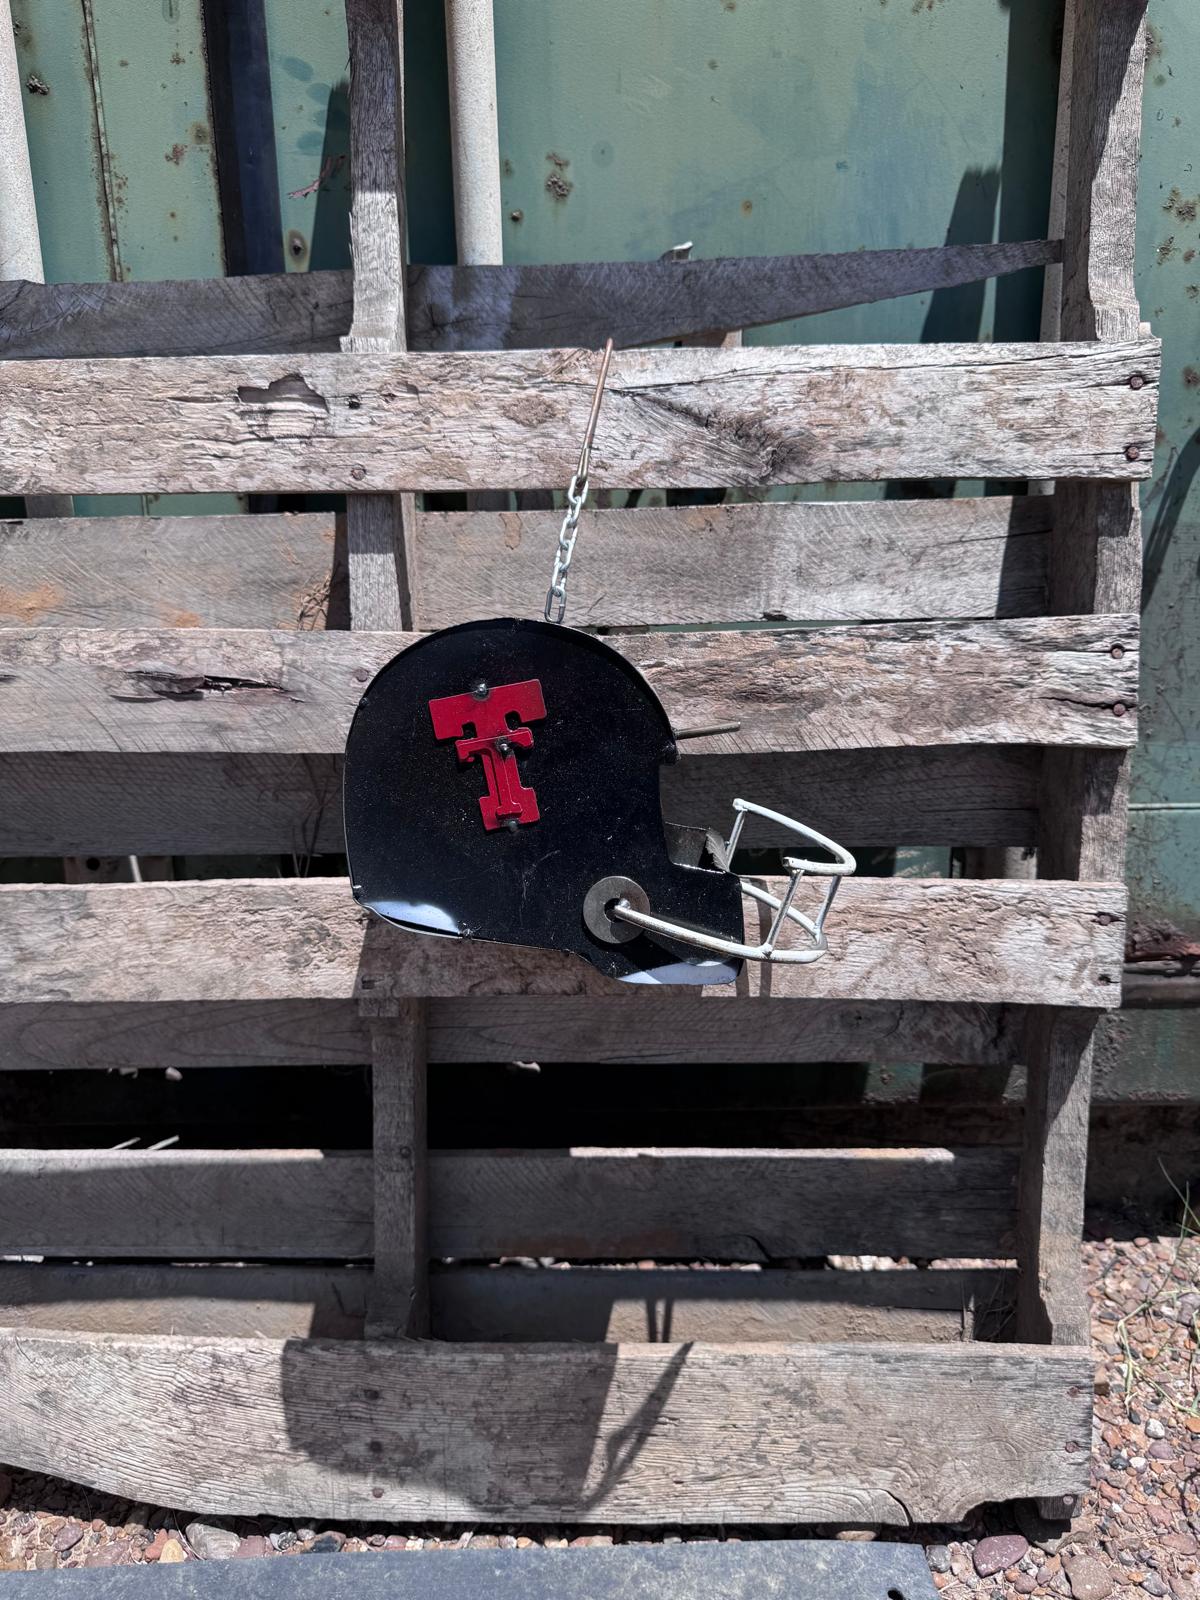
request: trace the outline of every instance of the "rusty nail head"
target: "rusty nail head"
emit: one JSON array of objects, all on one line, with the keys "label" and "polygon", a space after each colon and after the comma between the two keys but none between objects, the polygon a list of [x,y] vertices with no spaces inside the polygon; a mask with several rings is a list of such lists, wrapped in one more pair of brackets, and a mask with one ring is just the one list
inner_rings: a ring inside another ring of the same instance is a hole
[{"label": "rusty nail head", "polygon": [[351,477],[357,481],[361,481],[366,475],[366,469],[362,465],[356,464],[351,469]]},{"label": "rusty nail head", "polygon": [[1140,459],[1141,452],[1140,447],[1136,444],[1130,444],[1125,449],[1125,455],[1128,460],[1133,461]]},{"label": "rusty nail head", "polygon": [[1119,644],[1112,645],[1110,653],[1112,658],[1119,660],[1123,658],[1125,652],[1123,646]]},{"label": "rusty nail head", "polygon": [[370,677],[370,670],[365,667],[357,667],[354,672],[354,678],[360,682],[366,682]]},{"label": "rusty nail head", "polygon": [[1119,701],[1113,704],[1113,712],[1115,716],[1120,717],[1126,715],[1127,707],[1123,702]]}]

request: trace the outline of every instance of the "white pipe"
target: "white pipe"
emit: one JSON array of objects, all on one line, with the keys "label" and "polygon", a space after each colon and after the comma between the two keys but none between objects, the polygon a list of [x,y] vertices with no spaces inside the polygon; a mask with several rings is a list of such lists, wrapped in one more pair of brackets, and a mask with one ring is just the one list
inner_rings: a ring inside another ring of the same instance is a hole
[{"label": "white pipe", "polygon": [[503,260],[493,0],[444,0],[449,72],[451,134],[458,261],[465,265],[501,264]]},{"label": "white pipe", "polygon": [[24,97],[18,62],[10,0],[0,0],[0,280],[21,279],[44,282],[44,274],[24,113]]}]

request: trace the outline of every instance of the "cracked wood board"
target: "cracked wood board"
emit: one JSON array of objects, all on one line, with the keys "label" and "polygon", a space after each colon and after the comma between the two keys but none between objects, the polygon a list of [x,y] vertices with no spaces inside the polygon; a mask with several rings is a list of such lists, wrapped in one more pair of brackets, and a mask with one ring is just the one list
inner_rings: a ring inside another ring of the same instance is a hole
[{"label": "cracked wood board", "polygon": [[[360,492],[557,487],[568,480],[590,405],[596,365],[592,351],[554,350],[541,353],[307,355],[17,362],[0,363],[0,492],[21,494],[190,491]],[[1141,479],[1151,473],[1160,349],[1153,338],[1114,343],[881,345],[625,351],[614,357],[593,459],[593,481],[603,487],[762,487],[773,484],[939,477]]]},{"label": "cracked wood board", "polygon": [[[677,729],[739,722],[736,730],[689,742],[698,754],[961,744],[1063,744],[1120,748],[1135,742],[1138,686],[1137,619],[1132,616],[1080,616],[965,623],[895,623],[811,630],[681,633],[617,637],[612,643],[644,673]],[[238,630],[35,629],[0,630],[0,749],[7,753],[54,751],[340,753],[363,688],[382,666],[418,636],[405,633],[299,633]]]},{"label": "cracked wood board", "polygon": [[[104,886],[0,887],[0,1004],[132,1001],[367,999],[387,1005],[406,998],[494,994],[622,995],[631,1009],[647,1001],[571,954],[475,941],[432,939],[385,924],[356,907],[345,879],[154,883]],[[717,998],[770,994],[779,998],[929,1000],[1115,1008],[1119,1003],[1126,892],[1123,885],[1023,880],[849,879],[844,883],[828,928],[829,958],[807,966],[747,968],[737,983],[703,992]],[[801,885],[796,904],[811,914],[824,891],[816,881]]]},{"label": "cracked wood board", "polygon": [[[1087,1484],[1092,1366],[1087,1349],[973,1345],[506,1345],[71,1335],[26,1330],[0,1334],[0,1457],[17,1468],[54,1474],[131,1500],[152,1496],[202,1513],[308,1515],[340,1520],[712,1521],[714,1485],[728,1520],[861,1525],[960,1520],[976,1503],[1083,1491]],[[913,1421],[936,1417],[927,1435]]]},{"label": "cracked wood board", "polygon": [[[766,1261],[798,1256],[869,1253],[929,1257],[1002,1257],[1012,1252],[1016,1196],[1016,1156],[1005,1149],[760,1150],[578,1149],[567,1152],[433,1152],[429,1158],[429,1256],[478,1260],[549,1254],[561,1259]],[[12,1149],[0,1152],[0,1254],[62,1257],[353,1259],[373,1256],[373,1161],[368,1154],[324,1154],[317,1150],[237,1150],[97,1151]]]}]

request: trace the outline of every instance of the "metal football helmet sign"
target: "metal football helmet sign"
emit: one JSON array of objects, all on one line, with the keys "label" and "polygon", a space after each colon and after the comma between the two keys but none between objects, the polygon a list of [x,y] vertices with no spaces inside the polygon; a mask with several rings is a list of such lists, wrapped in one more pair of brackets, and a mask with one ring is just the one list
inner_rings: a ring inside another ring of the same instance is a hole
[{"label": "metal football helmet sign", "polygon": [[[353,720],[346,749],[345,806],[347,848],[355,898],[381,916],[415,932],[573,951],[610,976],[641,984],[718,983],[734,980],[744,959],[809,962],[824,952],[823,920],[839,877],[854,867],[853,859],[833,843],[773,812],[764,813],[828,849],[832,861],[784,861],[792,880],[782,899],[728,870],[746,814],[764,809],[738,800],[731,837],[664,822],[660,804],[659,768],[677,758],[677,739],[660,701],[637,669],[602,639],[542,621],[500,619],[467,623],[428,635],[396,656],[367,687]],[[813,920],[790,906],[799,878],[806,870],[829,876],[829,894]],[[742,928],[745,895],[766,904],[774,913],[768,938],[748,945]],[[803,930],[804,944],[780,949],[779,936],[787,923]]]}]

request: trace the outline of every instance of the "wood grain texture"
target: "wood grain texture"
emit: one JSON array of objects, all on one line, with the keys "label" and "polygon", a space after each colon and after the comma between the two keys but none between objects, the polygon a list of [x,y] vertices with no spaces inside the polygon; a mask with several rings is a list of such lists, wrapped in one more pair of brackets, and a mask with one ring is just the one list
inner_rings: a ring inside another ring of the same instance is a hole
[{"label": "wood grain texture", "polygon": [[[1012,1273],[1002,1270],[864,1271],[580,1268],[532,1270],[527,1268],[460,1267],[434,1272],[431,1279],[436,1336],[457,1341],[528,1342],[567,1340],[665,1343],[811,1340],[864,1343],[878,1340],[943,1344],[985,1337],[1008,1316],[1015,1287]],[[11,1321],[0,1271],[0,1326]],[[171,1331],[166,1328],[114,1329],[94,1321],[94,1331]],[[42,1313],[40,1326],[59,1326]]]},{"label": "wood grain texture", "polygon": [[307,630],[346,625],[345,565],[338,559],[333,513],[143,517],[139,516],[0,521],[0,627],[291,628]]},{"label": "wood grain texture", "polygon": [[[805,1341],[955,1343],[988,1333],[1007,1313],[1015,1287],[1005,1270],[868,1271],[624,1270],[615,1267],[532,1270],[522,1268],[458,1267],[431,1271],[430,1283],[434,1334],[458,1342],[682,1342]],[[123,1263],[85,1266],[47,1262],[34,1266],[0,1263],[0,1327],[82,1333],[274,1338],[361,1338],[372,1277],[370,1268],[284,1265],[192,1266]]]},{"label": "wood grain texture", "polygon": [[336,350],[350,324],[352,289],[349,271],[319,271],[178,281],[36,284],[26,281],[0,282],[0,359],[214,355]]},{"label": "wood grain texture", "polygon": [[[363,1337],[366,1303],[372,1275],[368,1267],[162,1265],[158,1263],[76,1265],[57,1261],[35,1265],[0,1263],[0,1326],[16,1329],[46,1328],[83,1333],[124,1334],[182,1334],[191,1336],[356,1339]],[[906,1328],[908,1316],[920,1317],[945,1340],[951,1337],[951,1307],[938,1312],[938,1298],[930,1294],[925,1309],[897,1307],[892,1321]],[[968,1294],[987,1295],[986,1287]]]},{"label": "wood grain texture", "polygon": [[[600,1063],[876,1061],[972,1062],[980,1066],[1012,1066],[1023,1054],[1023,1007],[908,1003],[738,999],[716,1012],[707,1000],[664,993],[639,1009],[637,1030],[630,1029],[625,997],[505,996],[435,1000],[428,1005],[428,1050],[432,1062],[509,1061],[526,1058]],[[370,1059],[367,1032],[354,1001],[295,1001],[56,1003],[0,1007],[0,1051],[5,1071],[19,1070],[247,1066],[363,1065]]]},{"label": "wood grain texture", "polygon": [[958,1520],[976,1503],[1086,1489],[1092,1368],[1088,1351],[954,1344],[919,1350],[901,1345],[513,1345],[106,1337],[25,1331],[0,1337],[0,1457],[17,1468],[54,1474],[129,1499],[156,1498],[204,1513],[302,1515],[338,1520],[712,1521],[715,1493],[728,1520],[863,1525]]},{"label": "wood grain texture", "polygon": [[[136,755],[61,752],[7,757],[0,765],[0,855],[245,854],[340,852],[344,847],[340,760],[334,756],[256,755]],[[1036,837],[1039,749],[1015,746],[949,746],[945,747],[734,756],[685,755],[660,775],[665,815],[672,820],[725,825],[733,797],[743,795],[784,813],[802,812],[804,821],[832,837],[840,832],[858,845],[1031,845]],[[763,820],[757,837],[765,844],[783,844],[785,831]]]},{"label": "wood grain texture", "polygon": [[418,1249],[411,1215],[398,1215],[396,1183],[378,1206],[371,1157],[305,1151],[185,1150],[148,1151],[6,1150],[0,1153],[0,1254],[66,1257],[120,1257],[183,1260],[370,1258],[375,1252],[371,1215],[386,1226],[370,1321],[405,1330],[426,1325],[425,1264],[428,1257],[470,1260],[541,1254],[570,1260],[697,1259],[756,1261],[834,1253],[908,1254],[927,1257],[1004,1256],[1013,1250],[1017,1163],[1011,1151],[985,1149],[841,1151],[592,1150],[505,1152],[433,1152],[428,1159],[428,1244]]},{"label": "wood grain texture", "polygon": [[417,1000],[403,1007],[399,1016],[369,1023],[372,1071],[372,1182],[374,1225],[374,1270],[367,1325],[369,1338],[423,1337],[429,1334],[428,1262],[430,1250],[426,1085],[427,1053],[427,1002]]},{"label": "wood grain texture", "polygon": [[[822,255],[690,261],[685,277],[668,280],[655,262],[554,264],[500,267],[421,265],[407,267],[409,342],[417,350],[529,349],[548,345],[599,346],[610,333],[619,346],[650,343],[695,333],[746,312],[762,325],[845,306],[975,282],[1059,259],[1062,247],[1054,240]],[[350,271],[322,271],[186,281],[41,285],[23,281],[0,284],[0,359],[120,357],[335,350],[351,326],[353,285]],[[386,328],[389,305],[380,305],[378,323]],[[364,259],[364,247],[355,239],[356,259]]]},{"label": "wood grain texture", "polygon": [[[596,362],[591,351],[556,350],[540,353],[303,355],[0,363],[0,490],[12,493],[198,491],[360,492],[557,487],[568,480],[589,409]],[[770,484],[945,477],[1115,479],[1150,475],[1160,351],[1155,339],[1110,344],[878,345],[626,351],[614,357],[593,462],[593,481],[605,487],[762,487]]]},{"label": "wood grain texture", "polygon": [[[0,1003],[361,999],[366,992],[379,1002],[476,994],[624,995],[632,1023],[639,1005],[654,1003],[569,954],[475,941],[432,939],[375,921],[364,972],[364,935],[370,916],[356,905],[343,878],[149,883],[105,886],[0,887]],[[812,965],[748,969],[737,983],[706,991],[715,999],[767,994],[785,998],[1056,1004],[1112,1008],[1119,1004],[1125,886],[1027,881],[860,879],[846,880],[828,926],[830,954]],[[795,904],[815,910],[820,888],[802,884]]]},{"label": "wood grain texture", "polygon": [[[570,615],[573,626],[615,626],[772,620],[823,621],[1032,616],[1045,612],[1045,543],[1053,502],[1021,496],[948,500],[750,503],[720,506],[585,510],[571,576]],[[420,572],[415,625],[434,629],[477,617],[522,614],[546,577],[547,554],[555,549],[561,512],[430,513],[417,526]]]},{"label": "wood grain texture", "polygon": [[[640,669],[677,729],[739,723],[732,732],[689,741],[695,752],[723,754],[949,744],[1061,744],[1121,748],[1136,740],[1138,644],[1137,615],[1016,619],[981,623],[898,623],[812,630],[706,632],[619,636],[612,642]],[[0,629],[0,752],[60,752],[340,754],[355,710],[368,680],[414,638],[409,634],[174,629],[166,630]]]}]

